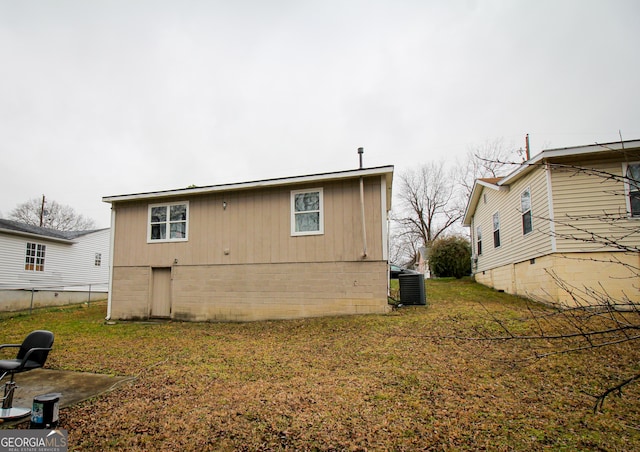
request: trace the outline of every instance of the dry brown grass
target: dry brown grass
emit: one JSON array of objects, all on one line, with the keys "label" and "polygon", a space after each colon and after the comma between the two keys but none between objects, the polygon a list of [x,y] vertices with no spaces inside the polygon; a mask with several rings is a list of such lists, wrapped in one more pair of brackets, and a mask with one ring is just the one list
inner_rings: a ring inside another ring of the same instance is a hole
[{"label": "dry brown grass", "polygon": [[380,315],[248,323],[130,323],[104,324],[104,303],[81,309],[64,309],[2,320],[3,330],[12,332],[8,340],[18,340],[33,328],[48,328],[56,332],[56,344],[47,367],[136,376],[136,381],[104,395],[61,411],[60,424],[69,431],[70,450],[464,450],[640,450],[640,392],[637,385],[627,388],[622,398],[608,398],[601,413],[592,412],[594,400],[584,392],[595,393],[639,370],[640,349],[634,343],[537,360],[526,359],[550,345],[543,342],[459,340],[451,337],[478,337],[478,331],[498,335],[503,334],[491,315],[497,316],[516,333],[527,333],[533,325],[521,320],[531,315],[526,301],[495,292],[468,281],[429,281],[427,288],[429,306],[404,307],[387,315]]}]

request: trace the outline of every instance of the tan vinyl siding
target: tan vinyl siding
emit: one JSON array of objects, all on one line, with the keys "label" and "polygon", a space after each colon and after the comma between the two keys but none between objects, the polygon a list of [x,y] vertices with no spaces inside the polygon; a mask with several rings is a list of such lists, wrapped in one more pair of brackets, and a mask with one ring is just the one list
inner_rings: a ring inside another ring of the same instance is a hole
[{"label": "tan vinyl siding", "polygon": [[[478,258],[478,265],[476,272],[502,266],[511,262],[519,262],[552,252],[549,231],[546,175],[543,168],[536,168],[530,176],[513,184],[506,190],[495,190],[491,188],[484,188],[473,218],[473,224],[474,242],[477,225],[481,226],[483,238],[483,253]],[[526,188],[530,188],[531,196],[533,223],[533,232],[523,235],[521,208],[521,194]],[[493,214],[499,211],[500,221],[500,247],[495,248],[493,238]],[[486,194],[486,203],[483,201]]]},{"label": "tan vinyl siding", "polygon": [[[172,265],[176,258],[181,265],[229,264],[351,261],[360,259],[363,247],[358,180],[345,180],[324,185],[324,235],[291,236],[290,221],[290,193],[293,188],[276,188],[195,196],[184,200],[189,202],[189,229],[188,242],[146,243],[148,202],[116,203],[116,231],[114,261],[115,266],[135,266],[139,265],[162,266]],[[382,246],[380,196],[380,178],[365,179],[365,205],[367,224],[367,241],[370,260],[381,260],[383,256]],[[296,186],[295,189],[316,188],[317,184],[309,186]],[[223,209],[223,202],[227,202],[227,208]]]},{"label": "tan vinyl siding", "polygon": [[[595,251],[606,249],[601,243],[590,243],[591,234],[629,244],[638,243],[640,236],[638,232],[638,219],[626,219],[626,203],[624,185],[621,181],[582,171],[578,171],[574,168],[554,168],[551,173],[554,198],[555,228],[557,239],[557,252]],[[606,174],[622,176],[622,164],[618,162],[590,162],[588,166]],[[615,221],[602,221],[606,214],[622,218]],[[630,228],[634,228],[637,233],[629,235]]]}]

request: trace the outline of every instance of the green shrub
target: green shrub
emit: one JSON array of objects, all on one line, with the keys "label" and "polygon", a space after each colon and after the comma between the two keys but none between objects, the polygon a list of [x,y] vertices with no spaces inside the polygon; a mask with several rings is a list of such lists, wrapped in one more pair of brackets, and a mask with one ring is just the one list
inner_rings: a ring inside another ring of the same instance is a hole
[{"label": "green shrub", "polygon": [[469,241],[465,238],[457,236],[451,236],[434,241],[432,245],[429,257],[429,263],[432,274],[437,277],[450,277],[461,278],[471,274],[471,247]]}]

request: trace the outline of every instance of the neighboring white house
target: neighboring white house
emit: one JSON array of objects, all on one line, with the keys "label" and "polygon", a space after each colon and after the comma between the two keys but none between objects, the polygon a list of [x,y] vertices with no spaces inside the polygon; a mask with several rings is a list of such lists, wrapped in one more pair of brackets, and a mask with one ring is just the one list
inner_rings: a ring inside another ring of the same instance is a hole
[{"label": "neighboring white house", "polygon": [[603,304],[605,300],[624,304],[640,302],[640,171],[640,139],[622,142],[544,150],[504,177],[477,179],[463,219],[463,225],[470,227],[473,251],[473,272],[477,281],[499,290],[548,302],[571,306],[578,304]]},{"label": "neighboring white house", "polygon": [[110,232],[108,228],[88,231],[60,231],[37,227],[15,221],[0,219],[0,311],[10,311],[34,307],[62,305],[106,298],[109,275],[109,248]]}]

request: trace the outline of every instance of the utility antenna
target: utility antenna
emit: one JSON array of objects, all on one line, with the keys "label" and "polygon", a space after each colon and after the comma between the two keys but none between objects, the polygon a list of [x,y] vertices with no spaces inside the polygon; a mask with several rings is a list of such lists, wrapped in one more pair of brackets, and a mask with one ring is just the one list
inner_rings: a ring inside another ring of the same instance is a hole
[{"label": "utility antenna", "polygon": [[43,193],[41,206],[40,213],[40,227],[43,227],[44,221],[45,200],[45,195]]}]

